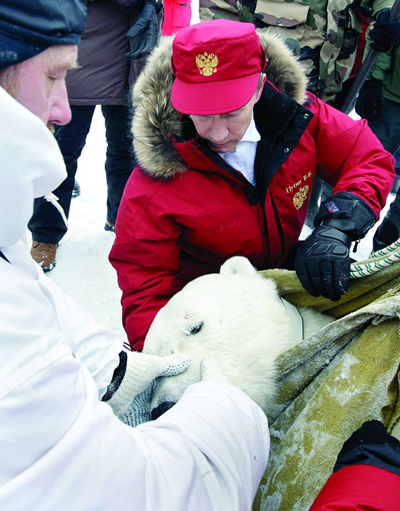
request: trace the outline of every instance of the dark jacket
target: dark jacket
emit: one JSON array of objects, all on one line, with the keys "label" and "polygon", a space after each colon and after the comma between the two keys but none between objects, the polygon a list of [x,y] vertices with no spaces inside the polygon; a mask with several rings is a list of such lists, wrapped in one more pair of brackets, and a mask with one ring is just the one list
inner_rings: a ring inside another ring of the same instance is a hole
[{"label": "dark jacket", "polygon": [[67,75],[67,87],[70,104],[75,106],[86,105],[122,105],[126,103],[129,86],[136,79],[138,62],[127,60],[124,55],[129,51],[129,41],[127,34],[138,13],[131,14],[124,12],[119,4],[111,0],[95,0],[88,2],[88,13],[86,27],[81,39],[78,51],[78,58],[79,68],[69,71]]},{"label": "dark jacket", "polygon": [[172,80],[170,64],[170,41],[166,40],[164,45],[154,53],[134,89],[135,111],[133,126],[135,152],[140,163],[127,183],[117,219],[116,239],[110,255],[111,262],[117,271],[119,284],[122,290],[123,320],[130,341],[136,349],[140,349],[151,322],[160,308],[189,281],[201,275],[216,272],[224,261],[234,255],[246,256],[257,269],[281,267],[300,235],[307,213],[307,207],[314,178],[317,174],[335,188],[335,192],[348,191],[364,199],[378,216],[394,180],[392,157],[387,153],[364,121],[355,122],[346,115],[330,107],[311,94],[305,95],[306,81],[301,67],[281,40],[271,35],[260,34],[268,57],[268,77],[280,84],[283,94],[267,81],[260,100],[254,107],[254,118],[260,135],[255,162],[256,187],[250,183],[217,154],[209,150],[198,137],[190,120],[185,116],[181,118],[168,101]]}]

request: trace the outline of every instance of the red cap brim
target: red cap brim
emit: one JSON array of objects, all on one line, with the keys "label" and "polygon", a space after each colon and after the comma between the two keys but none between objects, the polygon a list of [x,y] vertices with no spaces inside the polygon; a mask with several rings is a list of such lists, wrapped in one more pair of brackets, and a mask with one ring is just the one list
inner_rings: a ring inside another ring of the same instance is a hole
[{"label": "red cap brim", "polygon": [[171,101],[174,108],[180,113],[192,115],[217,115],[237,110],[241,108],[249,102],[256,91],[259,80],[260,72],[255,74],[230,80],[216,81],[209,83],[187,83],[175,77],[171,92]]}]

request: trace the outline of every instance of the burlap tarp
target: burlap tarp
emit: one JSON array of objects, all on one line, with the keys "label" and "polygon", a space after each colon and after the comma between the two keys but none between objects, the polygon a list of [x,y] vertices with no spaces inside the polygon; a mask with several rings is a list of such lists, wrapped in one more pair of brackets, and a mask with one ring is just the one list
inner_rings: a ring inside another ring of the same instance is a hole
[{"label": "burlap tarp", "polygon": [[282,295],[285,299],[297,306],[308,306],[331,315],[338,319],[313,336],[309,337],[278,359],[279,387],[276,403],[268,416],[270,424],[271,448],[269,463],[254,502],[253,510],[282,511],[307,511],[331,473],[337,456],[345,440],[365,421],[371,419],[381,420],[390,433],[400,420],[399,379],[400,346],[399,329],[400,305],[400,263],[396,263],[375,274],[351,281],[349,292],[337,302],[311,297],[302,287],[294,272],[283,270],[267,270],[260,273],[275,280]]}]

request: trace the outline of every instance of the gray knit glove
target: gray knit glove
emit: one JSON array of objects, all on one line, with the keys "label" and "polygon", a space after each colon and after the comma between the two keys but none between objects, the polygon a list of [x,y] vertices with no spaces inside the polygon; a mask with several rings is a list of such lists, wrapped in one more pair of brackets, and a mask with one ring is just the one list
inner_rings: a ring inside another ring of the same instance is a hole
[{"label": "gray knit glove", "polygon": [[150,404],[154,382],[156,378],[163,376],[173,376],[181,373],[187,369],[190,364],[190,359],[184,355],[171,355],[164,357],[123,350],[120,354],[120,363],[114,373],[112,381],[108,387],[106,393],[102,399],[110,405],[116,415],[126,424],[133,427],[150,420]]}]

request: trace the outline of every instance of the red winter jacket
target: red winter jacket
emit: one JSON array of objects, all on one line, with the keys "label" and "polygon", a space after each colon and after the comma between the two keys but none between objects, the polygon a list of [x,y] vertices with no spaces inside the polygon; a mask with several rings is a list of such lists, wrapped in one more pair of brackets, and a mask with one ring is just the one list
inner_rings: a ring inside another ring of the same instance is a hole
[{"label": "red winter jacket", "polygon": [[400,508],[400,476],[382,468],[370,465],[351,465],[336,472],[330,477],[310,509],[310,511],[346,511],[357,510],[361,511],[365,510],[372,511],[398,511]]},{"label": "red winter jacket", "polygon": [[398,511],[400,507],[400,443],[398,439],[387,433],[382,423],[376,420],[368,420],[344,443],[334,467],[334,473],[330,476],[309,510],[311,511]]},{"label": "red winter jacket", "polygon": [[[196,135],[193,124],[187,117],[173,119],[162,133],[173,133],[168,139],[158,138],[161,130],[153,129],[154,115],[149,122],[144,118],[143,110],[155,109],[165,95],[165,78],[157,93],[149,97],[148,75],[142,75],[132,93],[137,103],[134,121],[135,151],[141,166],[136,168],[128,181],[118,214],[115,242],[110,254],[110,261],[117,271],[119,285],[122,290],[123,321],[131,346],[140,350],[149,327],[159,309],[189,281],[201,275],[218,271],[224,261],[234,255],[246,256],[258,270],[282,266],[289,252],[297,242],[307,214],[307,205],[316,173],[334,187],[334,192],[349,191],[364,199],[378,216],[394,180],[393,160],[370,130],[365,121],[356,122],[309,94],[303,106],[292,97],[301,101],[304,95],[302,70],[296,78],[298,64],[289,53],[286,64],[294,69],[295,84],[286,84],[285,90],[293,90],[291,96],[283,94],[267,82],[260,100],[255,106],[254,117],[260,136],[255,163],[256,187],[206,147]],[[269,72],[273,72],[274,50],[282,57],[281,43],[272,36],[263,35],[269,62]],[[140,109],[144,100],[141,91],[145,91],[148,102]],[[160,75],[165,76],[167,71],[161,66]]]}]

